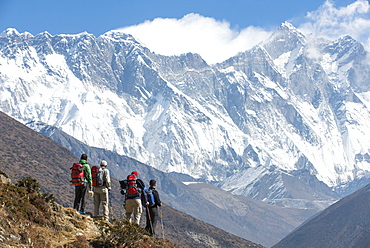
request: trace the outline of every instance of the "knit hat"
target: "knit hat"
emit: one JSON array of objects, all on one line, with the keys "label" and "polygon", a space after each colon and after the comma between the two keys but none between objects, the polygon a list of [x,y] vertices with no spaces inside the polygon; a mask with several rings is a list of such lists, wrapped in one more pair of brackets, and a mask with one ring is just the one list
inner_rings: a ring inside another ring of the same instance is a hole
[{"label": "knit hat", "polygon": [[102,160],[100,164],[100,166],[107,166],[107,162],[104,160]]},{"label": "knit hat", "polygon": [[134,171],[133,170],[131,174],[136,175],[134,176],[138,177],[138,172]]}]

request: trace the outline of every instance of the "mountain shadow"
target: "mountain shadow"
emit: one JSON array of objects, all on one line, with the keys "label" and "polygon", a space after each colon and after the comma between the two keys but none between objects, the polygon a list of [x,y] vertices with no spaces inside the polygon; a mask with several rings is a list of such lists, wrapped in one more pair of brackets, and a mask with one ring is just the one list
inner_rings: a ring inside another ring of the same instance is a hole
[{"label": "mountain shadow", "polygon": [[370,183],[368,185],[346,197],[329,207],[302,225],[279,242],[272,248],[335,248],[365,248],[370,247],[370,213]]}]

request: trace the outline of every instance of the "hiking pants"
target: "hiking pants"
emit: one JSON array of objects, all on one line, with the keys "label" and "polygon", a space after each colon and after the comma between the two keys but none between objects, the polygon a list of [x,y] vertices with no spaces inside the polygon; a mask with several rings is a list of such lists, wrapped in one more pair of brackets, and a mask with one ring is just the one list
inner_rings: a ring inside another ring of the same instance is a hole
[{"label": "hiking pants", "polygon": [[126,218],[131,221],[131,216],[133,212],[134,222],[138,224],[139,224],[142,213],[142,208],[141,199],[127,199],[125,204]]},{"label": "hiking pants", "polygon": [[85,202],[87,189],[88,188],[88,184],[86,184],[79,186],[75,186],[75,195],[74,204],[73,208],[77,210],[77,211],[84,212],[85,210],[86,200]]},{"label": "hiking pants", "polygon": [[145,230],[149,232],[151,236],[154,236],[155,234],[155,228],[157,224],[158,216],[158,209],[155,205],[155,207],[147,207],[146,210],[146,225]]},{"label": "hiking pants", "polygon": [[106,186],[94,186],[94,215],[95,217],[99,215],[99,210],[100,204],[102,205],[103,209],[103,216],[106,221],[110,220],[109,219],[109,210],[108,206],[109,202],[109,198],[108,194],[109,194],[108,190]]}]

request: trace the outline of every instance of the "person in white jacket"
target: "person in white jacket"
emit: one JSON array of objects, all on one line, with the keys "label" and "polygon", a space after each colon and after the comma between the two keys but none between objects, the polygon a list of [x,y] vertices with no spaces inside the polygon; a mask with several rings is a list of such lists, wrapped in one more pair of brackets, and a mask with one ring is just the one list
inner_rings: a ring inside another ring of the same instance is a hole
[{"label": "person in white jacket", "polygon": [[111,189],[111,182],[109,170],[105,167],[107,167],[107,163],[104,159],[100,164],[103,176],[103,185],[101,186],[94,186],[94,215],[96,218],[99,214],[100,203],[101,205],[102,203],[103,211],[103,216],[105,221],[109,221],[109,206],[108,208],[109,202],[109,192]]}]

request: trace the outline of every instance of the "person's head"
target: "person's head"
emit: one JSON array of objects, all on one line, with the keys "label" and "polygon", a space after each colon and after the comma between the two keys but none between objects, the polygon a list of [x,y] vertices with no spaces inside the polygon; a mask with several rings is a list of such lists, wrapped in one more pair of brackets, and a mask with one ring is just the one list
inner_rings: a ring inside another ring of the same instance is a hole
[{"label": "person's head", "polygon": [[101,167],[107,167],[107,162],[104,160],[102,160],[100,164]]},{"label": "person's head", "polygon": [[152,179],[151,181],[150,179],[149,185],[150,183],[150,187],[155,188],[156,186],[156,180]]},{"label": "person's head", "polygon": [[131,174],[135,176],[137,179],[138,177],[138,172],[136,171],[132,171]]},{"label": "person's head", "polygon": [[86,160],[86,162],[88,158],[87,154],[82,154],[80,159],[82,160]]}]

